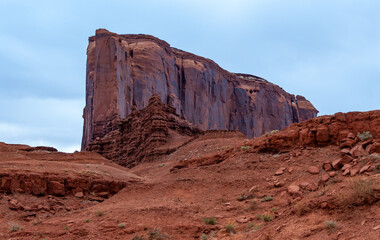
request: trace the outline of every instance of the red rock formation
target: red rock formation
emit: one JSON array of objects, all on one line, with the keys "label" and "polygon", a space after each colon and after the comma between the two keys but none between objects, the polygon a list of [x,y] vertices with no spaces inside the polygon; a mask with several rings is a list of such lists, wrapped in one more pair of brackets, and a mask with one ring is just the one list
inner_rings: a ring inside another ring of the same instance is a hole
[{"label": "red rock formation", "polygon": [[[361,112],[337,113],[333,115],[328,115],[315,118],[296,124],[294,124],[275,134],[268,136],[263,136],[251,142],[254,150],[261,152],[275,152],[286,151],[291,148],[300,147],[313,146],[338,145],[342,148],[351,148],[359,141],[357,135],[358,133],[369,132],[374,139],[380,139],[380,110],[374,110],[376,111]],[[375,142],[368,151],[374,153],[377,143]],[[354,155],[354,152],[349,153]]]},{"label": "red rock formation", "polygon": [[132,167],[142,162],[147,162],[158,159],[163,154],[167,154],[172,152],[182,145],[194,139],[202,131],[188,122],[176,115],[174,108],[168,105],[162,103],[159,96],[154,94],[150,99],[147,107],[140,110],[134,108],[129,116],[118,123],[118,129],[112,131],[102,138],[98,137],[87,146],[86,150],[97,152],[105,157],[114,161],[121,165],[125,166]]},{"label": "red rock formation", "polygon": [[259,136],[273,129],[282,129],[293,123],[302,121],[316,116],[318,112],[304,97],[291,95],[279,87],[259,77],[245,74],[233,74],[221,68],[211,60],[170,47],[168,43],[149,35],[118,35],[103,29],[98,29],[95,36],[89,38],[89,45],[87,50],[86,105],[84,112],[84,127],[82,143],[83,150],[92,141],[98,137],[102,138],[111,131],[117,129],[119,121],[131,114],[131,107],[136,106],[138,110],[147,107],[149,99],[154,93],[158,94],[163,102],[172,106],[177,114],[203,130],[215,129],[230,130],[239,130],[249,137]]},{"label": "red rock formation", "polygon": [[[70,154],[58,152],[54,148],[41,146],[37,147],[32,147],[25,145],[7,144],[0,142],[0,193],[4,193],[8,194],[17,193],[29,194],[37,196],[51,195],[62,196],[72,196],[79,193],[86,197],[107,197],[116,193],[126,186],[131,182],[139,181],[139,177],[133,174],[116,164],[109,161],[98,154],[93,152],[79,152]],[[112,177],[107,173],[112,172]]]}]

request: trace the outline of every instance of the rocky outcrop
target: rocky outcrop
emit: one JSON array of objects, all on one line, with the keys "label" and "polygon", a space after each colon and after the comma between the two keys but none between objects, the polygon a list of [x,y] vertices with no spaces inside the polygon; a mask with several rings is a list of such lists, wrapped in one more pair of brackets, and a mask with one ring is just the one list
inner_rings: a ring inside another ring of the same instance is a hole
[{"label": "rocky outcrop", "polygon": [[203,130],[217,129],[226,130],[237,130],[249,137],[259,136],[273,129],[282,129],[291,124],[305,120],[316,116],[318,112],[304,97],[291,95],[279,87],[257,76],[231,73],[221,68],[211,60],[170,47],[168,43],[149,35],[118,35],[103,29],[98,29],[95,36],[89,38],[87,53],[86,94],[86,105],[84,111],[84,126],[82,144],[83,149],[97,138],[102,138],[107,134],[119,128],[118,123],[132,113],[132,106],[141,109],[147,106],[149,99],[155,92],[165,104],[171,105],[179,116]]},{"label": "rocky outcrop", "polygon": [[188,122],[178,116],[175,111],[174,107],[162,103],[159,96],[154,94],[150,99],[147,107],[140,110],[134,108],[128,117],[118,122],[118,128],[110,132],[102,138],[98,137],[87,146],[86,150],[97,152],[105,157],[114,161],[120,165],[132,167],[142,162],[147,162],[157,160],[161,155],[170,153],[174,151],[179,147],[187,143],[197,137],[202,131]]},{"label": "rocky outcrop", "polygon": [[[376,111],[361,112],[337,113],[333,115],[328,115],[315,118],[296,124],[294,124],[286,128],[282,131],[274,134],[260,137],[251,141],[252,150],[260,152],[276,152],[287,151],[292,148],[312,146],[313,147],[319,147],[329,145],[340,145],[341,148],[353,148],[361,138],[363,139],[362,135],[375,139],[380,139],[380,110],[374,110]],[[376,140],[373,144],[368,142],[365,147],[370,146],[368,149],[368,154],[377,151],[380,140]],[[354,156],[356,152],[349,153]],[[362,149],[357,149],[357,153]]]}]

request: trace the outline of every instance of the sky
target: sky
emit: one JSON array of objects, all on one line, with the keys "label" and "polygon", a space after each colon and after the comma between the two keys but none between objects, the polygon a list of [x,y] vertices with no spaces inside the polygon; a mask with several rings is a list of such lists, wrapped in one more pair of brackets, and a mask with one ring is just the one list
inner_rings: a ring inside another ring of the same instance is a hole
[{"label": "sky", "polygon": [[305,96],[320,112],[319,116],[339,112],[380,110],[380,1],[376,0],[182,0],[121,0],[93,1],[50,0],[42,1],[0,0],[0,142],[51,146],[66,152],[80,150],[83,124],[82,116],[85,98],[86,50],[89,36],[94,35],[96,29],[103,28],[121,34],[150,34],[166,41],[172,46],[213,60],[228,71],[258,75],[280,86],[290,93]]}]

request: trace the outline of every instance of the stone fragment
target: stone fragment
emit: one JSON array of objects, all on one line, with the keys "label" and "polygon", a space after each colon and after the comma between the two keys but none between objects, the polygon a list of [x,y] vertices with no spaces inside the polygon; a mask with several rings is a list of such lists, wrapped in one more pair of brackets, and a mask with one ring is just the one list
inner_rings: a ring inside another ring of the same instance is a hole
[{"label": "stone fragment", "polygon": [[253,186],[249,189],[250,194],[252,192],[254,192],[258,191],[258,187],[259,186],[255,185]]},{"label": "stone fragment", "polygon": [[296,185],[291,185],[289,186],[288,187],[288,193],[292,195],[299,195],[301,194],[300,189],[300,187]]},{"label": "stone fragment", "polygon": [[350,172],[350,168],[348,168],[341,174],[344,176],[348,175]]},{"label": "stone fragment", "polygon": [[310,166],[307,170],[309,173],[314,174],[319,174],[320,171],[318,167],[314,166]]},{"label": "stone fragment", "polygon": [[337,170],[341,168],[344,165],[351,162],[354,159],[351,156],[347,155],[346,155],[341,158],[334,161],[333,160],[332,167]]},{"label": "stone fragment", "polygon": [[10,199],[8,203],[10,209],[13,210],[19,210],[20,208],[20,202],[19,204],[18,200],[14,199]]},{"label": "stone fragment", "polygon": [[350,155],[355,158],[356,158],[366,155],[366,153],[362,145],[357,145],[353,147],[350,151]]},{"label": "stone fragment", "polygon": [[304,182],[306,181],[302,182],[298,185],[303,189],[306,189],[307,187],[310,183],[308,182]]},{"label": "stone fragment", "polygon": [[97,196],[105,198],[108,198],[109,194],[108,192],[99,192],[94,194],[96,194],[96,196]]},{"label": "stone fragment", "polygon": [[348,139],[355,139],[355,137],[356,137],[354,133],[350,132],[347,136]]},{"label": "stone fragment", "polygon": [[324,162],[323,164],[323,168],[325,171],[329,171],[333,168],[332,167],[330,162]]},{"label": "stone fragment", "polygon": [[337,170],[341,168],[340,159],[336,159],[338,160],[334,160],[332,163],[332,167]]},{"label": "stone fragment", "polygon": [[359,173],[363,173],[367,171],[370,167],[372,162],[369,162],[359,170]]},{"label": "stone fragment", "polygon": [[352,167],[352,165],[350,164],[346,164],[341,168],[342,171],[346,171],[345,170]]},{"label": "stone fragment", "polygon": [[78,198],[83,198],[84,195],[83,192],[77,192],[77,194],[76,192],[74,196]]},{"label": "stone fragment", "polygon": [[380,142],[376,142],[374,143],[373,143],[369,151],[370,154],[375,153],[380,153]]},{"label": "stone fragment", "polygon": [[246,223],[250,220],[246,217],[242,217],[237,219],[236,218],[236,222],[241,223]]},{"label": "stone fragment", "polygon": [[340,152],[342,157],[350,153],[350,149],[348,148],[343,148],[343,150],[342,148]]},{"label": "stone fragment", "polygon": [[359,168],[357,167],[355,167],[350,170],[350,175],[351,177],[356,175],[359,171]]},{"label": "stone fragment", "polygon": [[275,175],[282,175],[284,172],[285,168],[281,167],[283,168],[278,169],[275,173]]},{"label": "stone fragment", "polygon": [[282,181],[277,181],[279,182],[275,182],[274,185],[276,187],[280,187],[284,186],[284,182]]},{"label": "stone fragment", "polygon": [[319,187],[314,184],[313,183],[309,184],[306,188],[306,190],[311,191],[316,191],[318,188]]},{"label": "stone fragment", "polygon": [[322,174],[321,181],[324,182],[329,181],[327,180],[331,177],[327,174],[326,173]]},{"label": "stone fragment", "polygon": [[330,177],[332,177],[336,176],[336,172],[334,171],[328,173]]},{"label": "stone fragment", "polygon": [[356,143],[356,141],[355,140],[346,138],[346,140],[345,138],[341,144],[340,145],[341,150],[343,148],[352,148]]},{"label": "stone fragment", "polygon": [[322,202],[320,206],[321,206],[322,209],[324,209],[328,207],[328,203],[326,202]]}]

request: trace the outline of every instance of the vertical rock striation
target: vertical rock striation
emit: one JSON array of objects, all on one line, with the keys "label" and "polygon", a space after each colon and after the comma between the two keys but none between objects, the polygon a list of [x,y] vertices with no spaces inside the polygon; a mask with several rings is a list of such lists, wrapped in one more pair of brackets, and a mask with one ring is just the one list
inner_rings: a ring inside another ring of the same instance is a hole
[{"label": "vertical rock striation", "polygon": [[149,35],[119,35],[103,29],[98,29],[95,36],[90,37],[87,52],[86,95],[86,105],[84,109],[84,126],[82,144],[83,149],[96,139],[101,138],[112,131],[118,129],[119,122],[131,114],[133,105],[140,109],[146,107],[151,96],[156,93],[163,103],[173,107],[177,115],[203,130],[217,129],[224,130],[236,130],[240,131],[249,137],[259,136],[272,129],[282,129],[291,124],[315,117],[318,112],[308,100],[301,96],[295,96],[286,92],[278,86],[256,76],[245,74],[234,74],[223,69],[211,60],[170,47],[168,43]]}]

